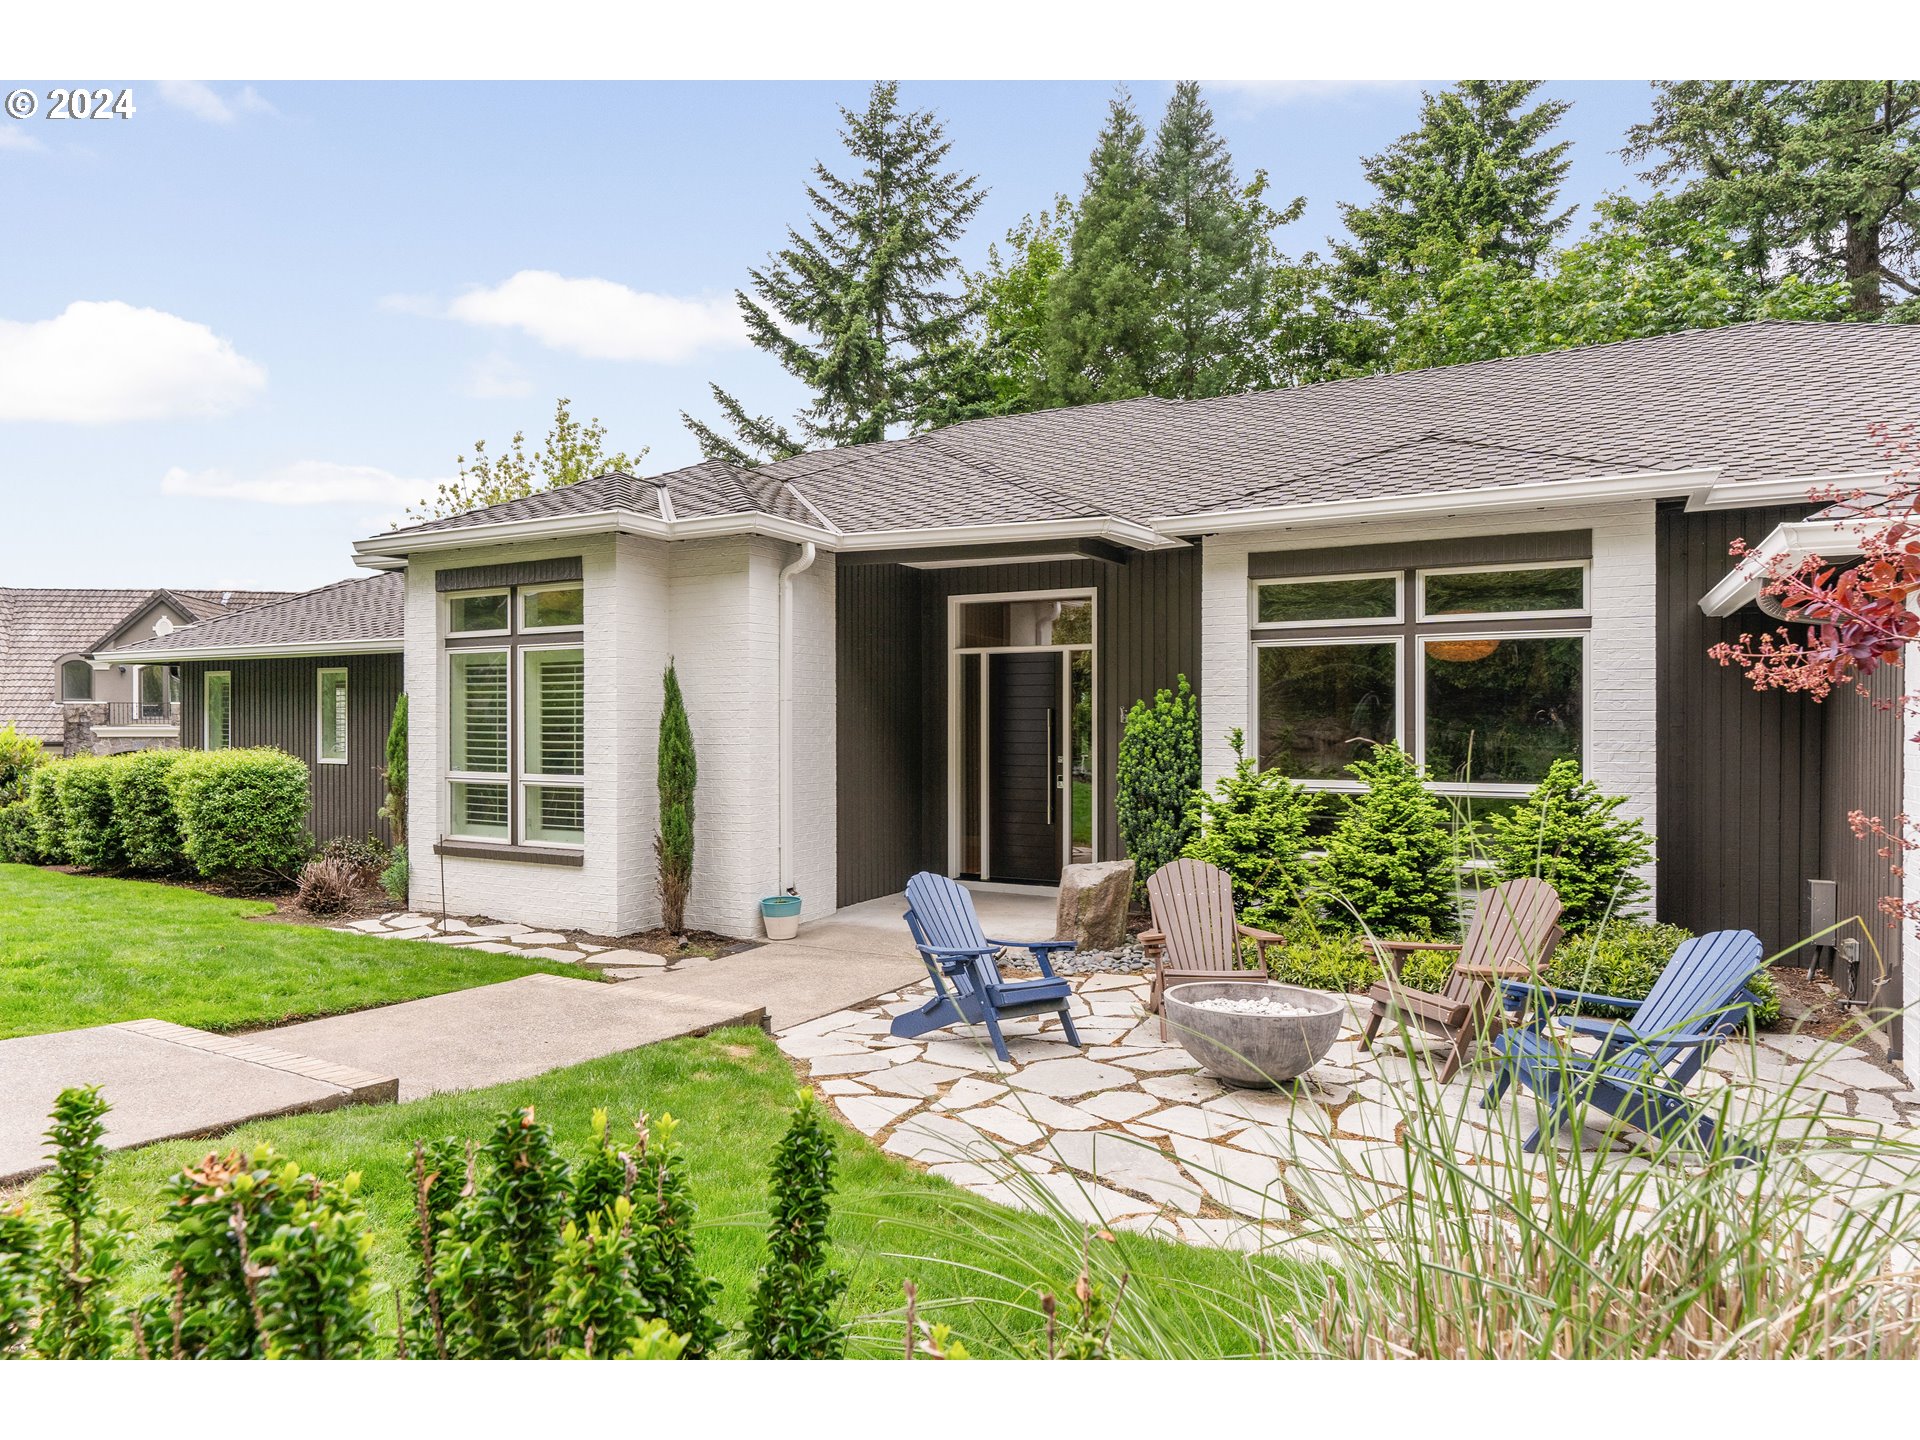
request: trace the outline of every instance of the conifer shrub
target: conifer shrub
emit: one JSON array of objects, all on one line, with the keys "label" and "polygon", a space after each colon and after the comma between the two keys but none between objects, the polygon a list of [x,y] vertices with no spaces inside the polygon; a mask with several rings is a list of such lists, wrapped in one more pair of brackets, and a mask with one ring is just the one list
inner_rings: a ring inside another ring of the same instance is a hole
[{"label": "conifer shrub", "polygon": [[306,763],[273,747],[186,752],[171,773],[185,855],[199,875],[252,881],[293,879],[312,846],[306,823],[311,795]]},{"label": "conifer shrub", "polygon": [[73,864],[96,870],[117,869],[125,863],[125,854],[115,820],[111,780],[122,762],[120,758],[105,759],[82,755],[58,767],[58,791],[66,856]]},{"label": "conifer shrub", "polygon": [[392,861],[381,873],[379,880],[381,887],[395,902],[403,905],[408,903],[410,887],[410,866],[407,849],[403,846],[399,846],[394,849]]},{"label": "conifer shrub", "polygon": [[671,660],[663,676],[664,695],[657,754],[659,829],[655,842],[663,926],[674,936],[684,933],[685,909],[690,893],[693,873],[695,796],[697,764],[692,733],[675,667]]},{"label": "conifer shrub", "polygon": [[137,751],[115,759],[108,779],[114,824],[126,867],[148,873],[170,873],[183,867],[184,855],[171,778],[185,751],[156,749]]},{"label": "conifer shrub", "polygon": [[1278,932],[1299,917],[1312,875],[1307,857],[1308,829],[1316,806],[1313,796],[1274,770],[1260,771],[1255,760],[1244,752],[1244,733],[1236,728],[1228,733],[1236,764],[1211,790],[1196,790],[1192,798],[1198,827],[1183,854],[1225,870],[1232,880],[1236,912],[1245,923]]},{"label": "conifer shrub", "polygon": [[1368,757],[1346,767],[1367,789],[1344,810],[1330,837],[1318,878],[1328,893],[1327,916],[1330,925],[1360,925],[1381,937],[1430,939],[1451,937],[1457,926],[1457,853],[1446,810],[1428,788],[1424,771],[1397,745],[1381,745]]},{"label": "conifer shrub", "polygon": [[33,821],[36,850],[41,863],[54,864],[66,863],[67,859],[64,818],[59,795],[60,775],[70,762],[58,761],[47,765],[36,771],[31,780],[28,801]]},{"label": "conifer shrub", "polygon": [[131,1221],[123,1212],[105,1210],[98,1189],[106,1158],[104,1117],[110,1108],[96,1086],[64,1089],[57,1097],[46,1136],[55,1156],[46,1189],[54,1216],[42,1232],[39,1313],[33,1343],[35,1354],[46,1359],[102,1359],[112,1356],[126,1333],[113,1293],[125,1265],[124,1252]]},{"label": "conifer shrub", "polygon": [[396,852],[404,846],[406,837],[409,772],[408,759],[408,696],[402,692],[395,704],[385,745],[385,767],[383,773],[385,800],[379,814],[388,821],[392,847]]},{"label": "conifer shrub", "polygon": [[848,1282],[831,1267],[828,1231],[834,1162],[834,1141],[828,1121],[810,1090],[799,1091],[791,1122],[776,1151],[770,1176],[770,1223],[767,1260],[761,1269],[752,1302],[746,1337],[754,1359],[839,1359],[845,1354],[846,1328],[833,1311]]},{"label": "conifer shrub", "polygon": [[1135,902],[1144,903],[1146,877],[1185,853],[1200,823],[1192,802],[1201,777],[1198,701],[1184,675],[1180,675],[1175,690],[1159,689],[1152,701],[1137,700],[1124,717],[1115,763],[1116,817],[1122,845],[1135,864]]},{"label": "conifer shrub", "polygon": [[1562,900],[1561,928],[1569,935],[1583,934],[1613,917],[1630,918],[1642,905],[1649,887],[1639,868],[1653,860],[1653,843],[1640,820],[1619,815],[1626,797],[1605,795],[1596,783],[1583,778],[1577,761],[1562,758],[1552,765],[1546,778],[1522,804],[1505,813],[1496,812],[1486,819],[1487,849],[1502,880],[1536,876],[1552,885]]}]

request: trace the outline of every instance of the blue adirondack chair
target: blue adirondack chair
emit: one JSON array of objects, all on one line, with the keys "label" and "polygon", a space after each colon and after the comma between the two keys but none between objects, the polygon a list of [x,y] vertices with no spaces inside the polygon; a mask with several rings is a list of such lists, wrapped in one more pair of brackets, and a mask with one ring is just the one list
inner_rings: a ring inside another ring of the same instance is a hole
[{"label": "blue adirondack chair", "polygon": [[[1743,1026],[1748,1011],[1759,1002],[1748,986],[1762,964],[1763,946],[1753,932],[1728,930],[1692,938],[1680,945],[1643,1001],[1635,1001],[1517,982],[1505,984],[1509,1006],[1520,1010],[1524,1019],[1496,1039],[1497,1071],[1482,1103],[1489,1108],[1516,1082],[1534,1093],[1542,1120],[1524,1144],[1527,1151],[1535,1151],[1549,1123],[1556,1129],[1571,1119],[1576,1105],[1592,1105],[1654,1136],[1692,1136],[1706,1153],[1715,1153],[1716,1123],[1683,1093],[1713,1049]],[[1552,1023],[1601,1041],[1598,1051],[1589,1057],[1572,1053],[1549,1032]],[[1632,1011],[1626,1022],[1558,1014],[1583,1000]],[[1736,1166],[1757,1162],[1760,1152],[1741,1141],[1728,1139],[1726,1148]]]},{"label": "blue adirondack chair", "polygon": [[[985,938],[967,891],[949,878],[923,871],[912,877],[905,889],[910,903],[905,917],[933,983],[936,995],[924,1006],[894,1018],[890,1033],[905,1039],[957,1024],[984,1024],[999,1059],[1010,1060],[1001,1028],[1002,1020],[1057,1012],[1069,1044],[1081,1044],[1069,1013],[1070,985],[1052,971],[1052,953],[1075,948],[1073,941],[1010,941]],[[994,957],[1001,949],[1024,949],[1032,953],[1042,974],[1038,980],[1003,980]]]}]

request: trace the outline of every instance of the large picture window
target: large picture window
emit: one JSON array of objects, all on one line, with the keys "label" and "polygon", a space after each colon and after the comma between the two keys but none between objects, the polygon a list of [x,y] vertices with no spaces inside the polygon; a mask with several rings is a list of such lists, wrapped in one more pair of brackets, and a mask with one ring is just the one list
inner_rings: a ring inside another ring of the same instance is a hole
[{"label": "large picture window", "polygon": [[1254,704],[1259,763],[1315,789],[1337,792],[1358,788],[1345,769],[1379,743],[1398,742],[1426,767],[1440,793],[1494,799],[1525,795],[1559,758],[1585,759],[1588,565],[1582,560],[1256,581],[1253,588]]},{"label": "large picture window", "polygon": [[446,601],[449,711],[448,797],[449,833],[453,838],[543,846],[581,846],[586,840],[586,654],[577,637],[585,618],[583,587],[547,585],[449,596]]}]

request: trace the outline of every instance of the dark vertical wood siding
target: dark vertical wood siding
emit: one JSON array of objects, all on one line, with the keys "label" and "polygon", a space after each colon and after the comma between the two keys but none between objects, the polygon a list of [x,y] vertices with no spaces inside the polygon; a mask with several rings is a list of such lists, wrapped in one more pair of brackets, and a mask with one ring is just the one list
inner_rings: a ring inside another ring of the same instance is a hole
[{"label": "dark vertical wood siding", "polygon": [[1102,856],[1120,853],[1111,780],[1122,718],[1131,704],[1186,675],[1198,689],[1200,656],[1200,553],[1197,547],[1130,555],[1123,565],[1086,560],[916,571],[895,565],[842,565],[838,589],[840,896],[842,905],[898,891],[914,870],[945,868],[947,855],[947,601],[953,595],[1090,587],[1097,595],[1098,741],[1095,821]]},{"label": "dark vertical wood siding", "polygon": [[1753,928],[1771,952],[1803,936],[1805,881],[1822,877],[1823,717],[1819,708],[1796,696],[1757,693],[1736,669],[1719,667],[1706,653],[1715,643],[1772,626],[1756,608],[1723,619],[1703,615],[1697,601],[1729,571],[1728,545],[1737,537],[1758,543],[1781,521],[1801,518],[1807,507],[1690,513],[1678,505],[1661,508],[1658,523],[1658,911],[1661,919],[1695,930]]},{"label": "dark vertical wood siding", "polygon": [[[384,798],[385,743],[395,704],[403,687],[402,657],[396,653],[325,658],[286,658],[197,662],[182,664],[181,744],[200,749],[204,742],[204,676],[209,672],[227,671],[232,675],[232,744],[237,747],[272,745],[308,762],[313,797],[310,821],[316,840],[373,833],[389,840],[388,827],[377,815]],[[338,668],[348,670],[349,735],[347,764],[317,764],[317,671]]]},{"label": "dark vertical wood siding", "polygon": [[1881,897],[1901,894],[1901,879],[1891,874],[1896,860],[1879,854],[1884,842],[1856,837],[1846,816],[1856,810],[1894,826],[1894,818],[1902,809],[1905,738],[1900,712],[1890,705],[1903,691],[1905,671],[1882,669],[1871,678],[1867,698],[1846,690],[1824,701],[1826,735],[1823,770],[1827,788],[1823,817],[1824,877],[1838,882],[1838,918],[1859,917],[1853,932],[1861,939],[1859,996],[1877,1007],[1900,1008],[1899,968],[1902,951],[1901,924],[1878,909]]}]

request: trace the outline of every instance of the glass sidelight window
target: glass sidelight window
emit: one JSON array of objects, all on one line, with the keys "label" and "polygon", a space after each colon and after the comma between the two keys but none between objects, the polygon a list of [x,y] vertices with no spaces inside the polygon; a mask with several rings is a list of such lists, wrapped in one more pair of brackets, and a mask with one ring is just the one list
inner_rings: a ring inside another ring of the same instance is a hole
[{"label": "glass sidelight window", "polygon": [[348,671],[342,667],[318,670],[317,681],[318,729],[317,758],[322,763],[346,764],[348,757]]},{"label": "glass sidelight window", "polygon": [[203,747],[209,750],[223,750],[229,748],[232,740],[231,719],[231,672],[208,672],[203,679]]}]

